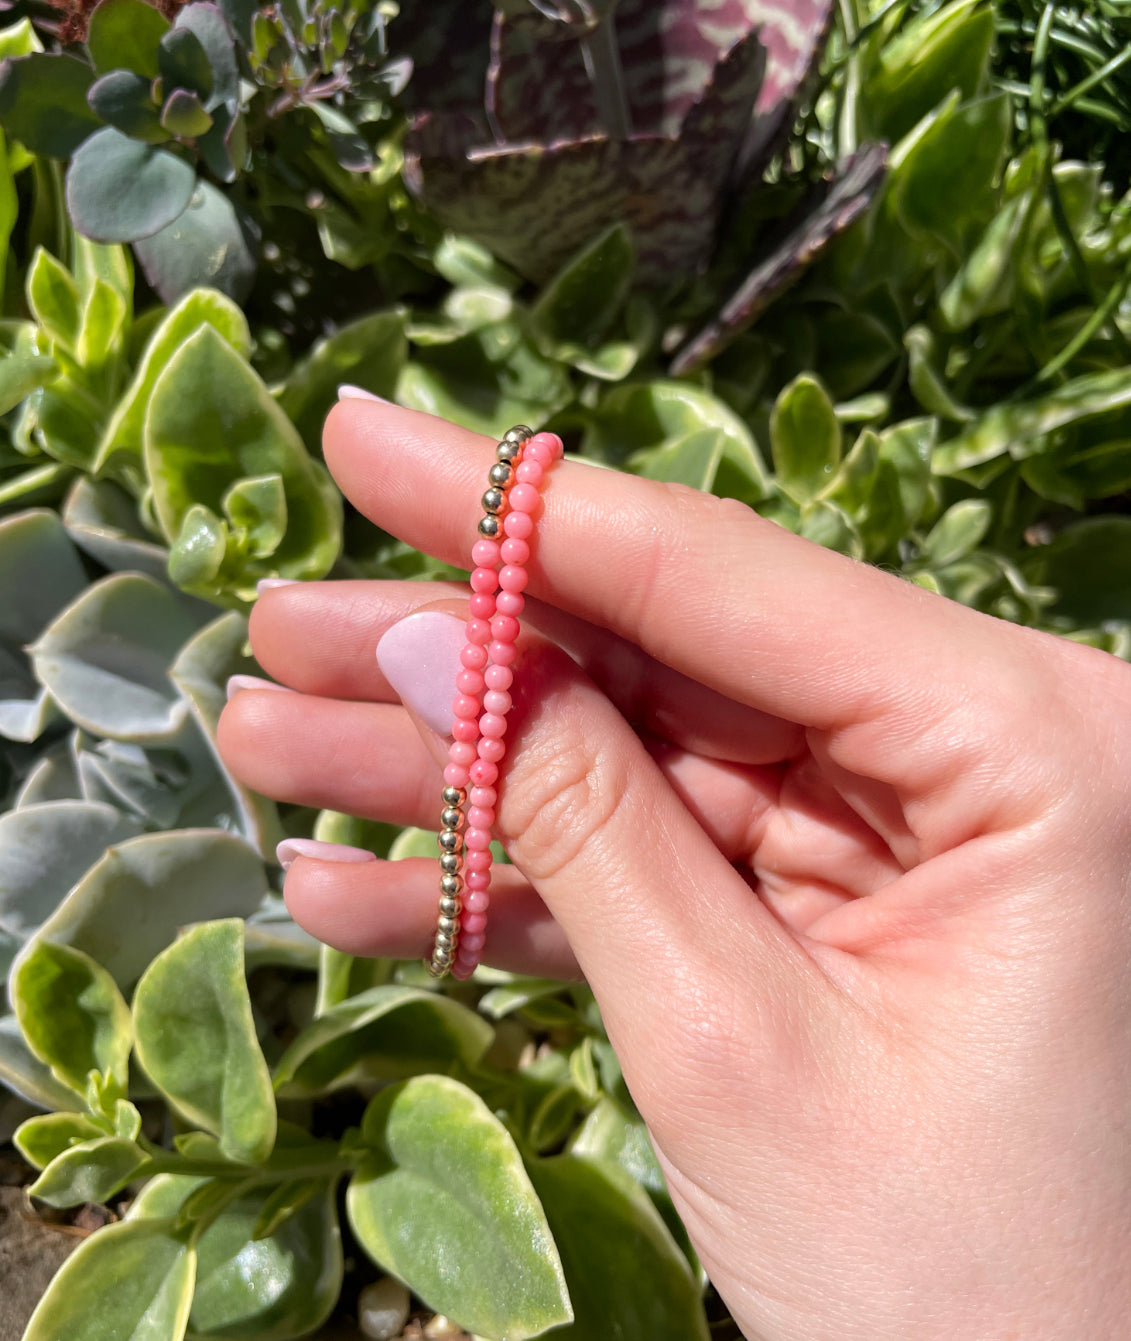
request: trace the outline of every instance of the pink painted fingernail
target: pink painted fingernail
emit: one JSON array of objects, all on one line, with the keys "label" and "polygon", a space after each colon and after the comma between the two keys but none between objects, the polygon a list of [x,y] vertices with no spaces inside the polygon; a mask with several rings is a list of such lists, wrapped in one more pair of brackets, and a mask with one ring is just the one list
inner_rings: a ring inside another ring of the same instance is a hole
[{"label": "pink painted fingernail", "polygon": [[265,578],[257,582],[257,594],[261,595],[267,590],[292,585],[296,585],[300,584],[298,579],[274,578]]},{"label": "pink painted fingernail", "polygon": [[230,677],[227,682],[226,693],[228,700],[232,699],[240,691],[249,689],[277,691],[287,693],[295,693],[290,688],[257,676],[238,674]]},{"label": "pink painted fingernail", "polygon": [[410,615],[387,630],[377,645],[376,652],[379,667],[403,703],[410,708],[431,728],[446,736],[451,729],[453,687],[461,667],[460,654],[466,640],[464,622],[457,617],[440,611],[424,611]]},{"label": "pink painted fingernail", "polygon": [[339,400],[345,400],[354,399],[374,401],[386,405],[392,405],[393,403],[363,388],[350,384],[343,384],[338,387],[337,393]]},{"label": "pink painted fingernail", "polygon": [[288,869],[299,856],[324,861],[360,864],[374,862],[378,859],[373,853],[366,850],[350,846],[302,838],[288,838],[279,843],[276,849],[276,859],[284,870]]}]

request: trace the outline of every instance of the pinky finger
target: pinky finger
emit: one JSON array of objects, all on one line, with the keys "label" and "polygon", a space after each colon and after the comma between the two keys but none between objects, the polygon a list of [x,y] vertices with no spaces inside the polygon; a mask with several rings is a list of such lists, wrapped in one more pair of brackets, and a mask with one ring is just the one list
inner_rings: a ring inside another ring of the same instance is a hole
[{"label": "pinky finger", "polygon": [[[294,919],[314,937],[346,953],[363,957],[426,958],[430,952],[438,913],[438,863],[424,858],[351,864],[300,857],[287,869],[284,897]],[[514,972],[561,979],[580,979],[579,967],[562,931],[532,887],[513,866],[495,866],[491,888],[491,906],[483,962]]]}]

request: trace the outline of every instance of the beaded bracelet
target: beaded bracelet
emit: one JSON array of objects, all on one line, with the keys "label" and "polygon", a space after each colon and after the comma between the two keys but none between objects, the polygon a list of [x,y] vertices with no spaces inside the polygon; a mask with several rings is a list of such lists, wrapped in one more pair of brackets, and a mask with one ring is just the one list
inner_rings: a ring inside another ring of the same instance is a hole
[{"label": "beaded bracelet", "polygon": [[539,488],[547,470],[563,452],[561,438],[520,425],[508,430],[496,448],[496,463],[489,469],[489,486],[482,500],[484,511],[472,551],[470,614],[453,705],[453,738],[445,771],[439,840],[441,872],[439,914],[429,969],[433,977],[469,978],[480,960],[484,946],[492,860],[490,846],[500,764],[505,754],[506,715],[511,705],[512,666],[524,597],[534,513],[540,504]]}]

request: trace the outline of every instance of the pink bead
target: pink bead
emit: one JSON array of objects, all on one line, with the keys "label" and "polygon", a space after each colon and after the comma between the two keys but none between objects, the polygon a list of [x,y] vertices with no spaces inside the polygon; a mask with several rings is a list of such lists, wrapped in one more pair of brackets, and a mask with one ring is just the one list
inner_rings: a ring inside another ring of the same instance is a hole
[{"label": "pink bead", "polygon": [[500,556],[500,547],[497,541],[481,538],[475,542],[471,551],[471,559],[477,566],[492,567],[498,563]]},{"label": "pink bead", "polygon": [[505,592],[521,592],[526,588],[528,581],[528,575],[525,569],[518,565],[507,564],[497,574],[499,584]]},{"label": "pink bead", "polygon": [[471,913],[464,916],[461,920],[461,933],[476,934],[484,931],[487,924],[487,918],[485,913]]},{"label": "pink bead", "polygon": [[481,671],[464,668],[457,674],[456,681],[457,686],[462,693],[470,695],[480,694],[485,688],[485,677]]},{"label": "pink bead", "polygon": [[481,952],[485,944],[486,937],[484,932],[469,934],[465,932],[460,935],[459,944],[460,950],[467,956]]},{"label": "pink bead", "polygon": [[470,583],[473,591],[481,593],[491,593],[497,589],[499,582],[499,575],[494,568],[478,567],[471,572]]},{"label": "pink bead", "polygon": [[452,763],[469,767],[476,757],[476,751],[475,746],[467,742],[455,741],[449,748],[449,757]]},{"label": "pink bead", "polygon": [[479,757],[488,761],[498,763],[505,755],[505,743],[499,738],[481,738],[478,744]]},{"label": "pink bead", "polygon": [[478,722],[473,718],[457,718],[453,721],[450,733],[455,740],[468,742],[474,744],[479,738]]},{"label": "pink bead", "polygon": [[473,786],[467,798],[472,806],[487,807],[494,807],[497,800],[497,793],[494,787],[487,787]]},{"label": "pink bead", "polygon": [[508,666],[492,665],[487,667],[484,676],[486,685],[489,689],[497,691],[504,691],[509,689],[513,682],[513,673]]},{"label": "pink bead", "polygon": [[470,774],[471,781],[480,786],[493,786],[498,779],[498,769],[496,763],[477,758],[475,763],[471,765]]},{"label": "pink bead", "polygon": [[457,718],[473,718],[478,715],[480,708],[477,698],[466,694],[458,694],[453,701],[452,708],[453,715]]},{"label": "pink bead", "polygon": [[[489,850],[469,851],[465,857],[464,865],[469,874],[485,874],[488,878],[493,859]],[[488,886],[484,885],[484,889]]]},{"label": "pink bead", "polygon": [[487,649],[490,661],[496,666],[508,667],[516,660],[517,650],[513,642],[492,641]]},{"label": "pink bead", "polygon": [[[490,876],[485,872],[473,872],[466,879],[465,883],[469,892],[463,896],[463,909],[472,912],[486,912],[491,901],[487,892]],[[472,884],[473,879],[477,881],[482,880],[482,884]]]},{"label": "pink bead", "polygon": [[463,666],[472,669],[480,669],[487,665],[488,656],[485,647],[470,642],[462,650],[460,654],[460,660]]},{"label": "pink bead", "polygon": [[486,711],[479,719],[480,734],[484,737],[490,739],[499,740],[505,735],[507,728],[506,718],[501,715]]},{"label": "pink bead", "polygon": [[490,690],[484,695],[483,705],[488,713],[503,716],[509,711],[512,705],[511,694],[502,691]]},{"label": "pink bead", "polygon": [[495,615],[490,622],[490,629],[491,639],[497,642],[512,643],[517,639],[520,629],[518,622],[513,616],[503,615]]},{"label": "pink bead", "polygon": [[518,482],[529,484],[534,487],[540,486],[544,478],[544,465],[536,458],[522,460],[516,471],[516,478]]},{"label": "pink bead", "polygon": [[532,450],[536,453],[534,459],[539,459],[542,452],[548,453],[550,461],[558,459],[564,452],[562,440],[558,435],[547,431],[543,431],[536,434],[526,444],[523,455],[524,459],[531,454]]},{"label": "pink bead", "polygon": [[502,543],[501,550],[501,557],[504,563],[510,565],[525,565],[530,558],[530,548],[525,540],[509,538]]},{"label": "pink bead", "polygon": [[552,463],[553,457],[552,451],[546,444],[539,444],[531,450],[528,449],[524,456],[524,463],[528,461],[545,469]]},{"label": "pink bead", "polygon": [[492,594],[476,592],[472,594],[469,601],[470,613],[473,618],[484,620],[489,620],[496,611],[496,597]]},{"label": "pink bead", "polygon": [[470,779],[468,766],[450,763],[444,768],[443,779],[446,785],[463,788],[467,786]]},{"label": "pink bead", "polygon": [[508,501],[511,509],[515,512],[529,514],[533,513],[538,506],[540,500],[539,491],[529,484],[519,483],[511,487],[508,497]]},{"label": "pink bead", "polygon": [[495,821],[495,812],[494,808],[486,808],[473,805],[468,809],[467,821],[470,826],[478,828],[490,829]]},{"label": "pink bead", "polygon": [[503,528],[506,536],[526,541],[533,532],[533,519],[525,512],[510,511],[503,520]]},{"label": "pink bead", "polygon": [[490,641],[492,634],[491,626],[485,619],[474,617],[466,624],[466,631],[469,642],[476,644],[485,644]]},{"label": "pink bead", "polygon": [[466,959],[457,954],[450,971],[452,977],[458,981],[467,980],[472,976],[479,962],[477,958],[473,960]]},{"label": "pink bead", "polygon": [[495,598],[496,604],[496,609],[498,613],[515,617],[522,613],[525,605],[524,597],[518,592],[503,591]]},{"label": "pink bead", "polygon": [[469,827],[464,834],[464,845],[470,851],[489,849],[491,838],[488,830],[476,827]]}]

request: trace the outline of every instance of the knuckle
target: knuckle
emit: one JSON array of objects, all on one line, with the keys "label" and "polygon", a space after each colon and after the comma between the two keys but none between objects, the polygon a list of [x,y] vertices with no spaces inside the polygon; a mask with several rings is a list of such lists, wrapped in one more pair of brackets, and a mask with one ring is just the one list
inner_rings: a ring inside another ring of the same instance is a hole
[{"label": "knuckle", "polygon": [[605,834],[613,828],[629,786],[626,764],[610,741],[593,738],[565,713],[556,718],[554,729],[544,741],[526,743],[509,775],[505,806],[499,816],[508,835],[508,846],[531,880],[547,880],[560,876],[585,854],[594,855]]}]

